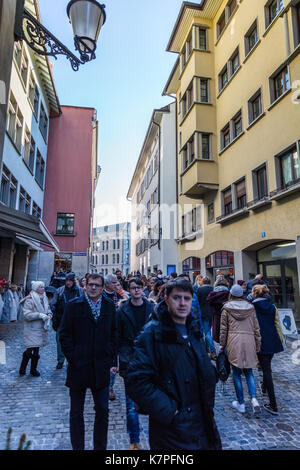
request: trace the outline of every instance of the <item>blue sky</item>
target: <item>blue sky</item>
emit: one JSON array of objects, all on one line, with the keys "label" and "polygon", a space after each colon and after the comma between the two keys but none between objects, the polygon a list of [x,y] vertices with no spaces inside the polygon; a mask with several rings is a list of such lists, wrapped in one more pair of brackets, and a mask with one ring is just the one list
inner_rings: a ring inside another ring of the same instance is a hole
[{"label": "blue sky", "polygon": [[[78,72],[73,72],[69,63],[62,55],[57,60],[51,59],[54,65],[53,74],[58,94],[61,104],[93,107],[97,108],[99,124],[99,137],[98,160],[102,170],[96,193],[96,208],[94,225],[98,226],[127,220],[129,216],[126,196],[151,116],[153,109],[163,106],[170,102],[172,98],[160,96],[178,55],[166,51],[166,47],[182,4],[182,0],[107,0],[106,5],[107,19],[99,36],[96,60],[81,67]],[[42,23],[74,52],[72,29],[66,14],[67,0],[39,0]],[[108,204],[113,204],[116,211],[109,209]]]}]

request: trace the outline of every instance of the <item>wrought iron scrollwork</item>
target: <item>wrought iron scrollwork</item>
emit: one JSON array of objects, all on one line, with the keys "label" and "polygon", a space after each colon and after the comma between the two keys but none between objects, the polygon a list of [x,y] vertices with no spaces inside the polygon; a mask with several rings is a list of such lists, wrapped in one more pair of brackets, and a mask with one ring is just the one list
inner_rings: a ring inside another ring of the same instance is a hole
[{"label": "wrought iron scrollwork", "polygon": [[80,65],[85,63],[88,59],[82,60],[78,58],[67,48],[48,30],[38,22],[39,21],[24,8],[23,19],[23,25],[24,39],[30,47],[40,55],[51,56],[57,59],[56,55],[64,55],[69,60],[74,71],[78,71]]}]

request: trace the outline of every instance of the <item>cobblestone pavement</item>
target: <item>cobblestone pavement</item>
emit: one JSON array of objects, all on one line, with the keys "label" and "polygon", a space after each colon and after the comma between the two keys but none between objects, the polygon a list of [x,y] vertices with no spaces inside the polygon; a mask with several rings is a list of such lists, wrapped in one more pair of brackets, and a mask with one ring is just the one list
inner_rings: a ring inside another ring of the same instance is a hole
[{"label": "cobblestone pavement", "polygon": [[[20,434],[25,432],[28,439],[32,441],[31,449],[48,450],[66,450],[71,449],[69,437],[69,394],[65,384],[66,366],[61,370],[56,370],[56,352],[55,333],[51,331],[49,344],[40,350],[41,357],[38,368],[42,376],[37,378],[27,375],[20,378],[18,371],[23,351],[23,323],[0,324],[0,339],[6,343],[6,364],[0,366],[0,394],[1,398],[0,415],[0,450],[5,447],[7,429],[11,426],[13,430],[11,448],[16,449]],[[257,417],[253,416],[245,387],[246,407],[247,412],[243,416],[230,407],[235,397],[233,384],[231,376],[224,388],[220,382],[217,386],[215,416],[222,440],[224,449],[252,450],[265,449],[300,449],[300,364],[300,352],[288,347],[284,353],[276,355],[273,361],[273,374],[280,415],[275,417],[263,410]],[[118,376],[115,385],[116,400],[110,403],[108,449],[115,450],[129,449],[129,441],[126,429],[126,414],[123,381]],[[85,408],[86,438],[86,449],[92,449],[92,435],[94,411],[91,394],[88,390]],[[148,450],[148,418],[141,415],[141,447]],[[260,373],[255,369],[256,382],[260,381]],[[265,401],[258,390],[258,399],[261,404]]]}]

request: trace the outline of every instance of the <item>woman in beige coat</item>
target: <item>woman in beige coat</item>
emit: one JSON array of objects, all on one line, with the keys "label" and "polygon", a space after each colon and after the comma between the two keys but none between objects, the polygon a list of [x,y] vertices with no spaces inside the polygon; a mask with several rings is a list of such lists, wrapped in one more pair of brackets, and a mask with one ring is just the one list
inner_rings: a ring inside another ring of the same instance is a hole
[{"label": "woman in beige coat", "polygon": [[244,396],[241,376],[243,371],[246,378],[248,389],[252,404],[253,412],[256,413],[260,411],[260,407],[256,397],[256,387],[252,369],[257,363],[257,353],[260,349],[261,339],[259,325],[253,305],[243,299],[243,289],[237,284],[231,287],[229,301],[224,305],[221,316],[220,339],[221,351],[226,347],[229,362],[232,366],[234,384],[237,398],[237,401],[233,401],[232,406],[240,412],[244,414],[245,410]]},{"label": "woman in beige coat", "polygon": [[22,300],[24,321],[24,344],[27,349],[24,351],[19,373],[21,375],[25,375],[28,362],[31,359],[30,375],[37,377],[41,374],[36,370],[39,357],[39,348],[48,344],[48,332],[52,316],[47,297],[45,293],[45,287],[43,281],[32,281],[32,289],[29,295]]}]

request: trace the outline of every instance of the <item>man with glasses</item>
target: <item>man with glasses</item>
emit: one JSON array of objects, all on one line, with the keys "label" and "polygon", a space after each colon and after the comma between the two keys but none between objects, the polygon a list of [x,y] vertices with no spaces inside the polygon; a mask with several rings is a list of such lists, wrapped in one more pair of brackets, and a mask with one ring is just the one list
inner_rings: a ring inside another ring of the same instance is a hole
[{"label": "man with glasses", "polygon": [[102,294],[104,283],[103,277],[98,274],[88,274],[86,291],[79,297],[67,303],[62,320],[60,332],[60,340],[63,352],[68,361],[66,386],[70,388],[71,407],[70,412],[70,433],[73,450],[84,450],[84,419],[83,415],[86,389],[90,388],[93,396],[95,408],[94,437],[94,450],[105,450],[107,443],[108,417],[108,405],[110,370],[115,363],[117,344],[117,336],[116,313],[113,302]]},{"label": "man with glasses", "polygon": [[[119,354],[119,371],[121,376],[125,378],[127,374],[127,370],[134,350],[134,342],[136,338],[140,333],[144,326],[152,317],[154,309],[153,304],[143,297],[143,282],[138,278],[133,278],[128,281],[128,291],[130,295],[130,299],[122,303],[117,311],[118,334],[119,340],[118,342],[119,346],[118,350]],[[139,418],[133,402],[126,393],[127,428],[130,439],[130,449],[137,450],[140,448],[140,437]]]}]

